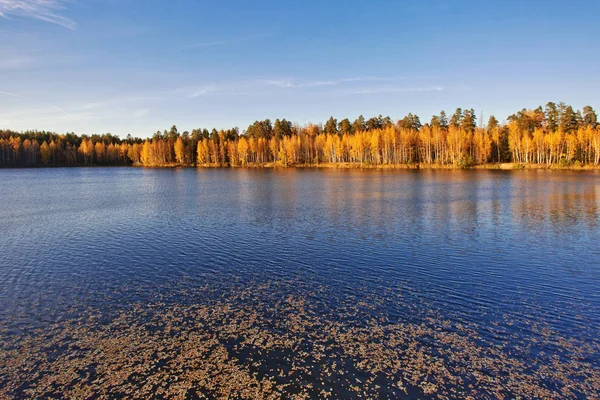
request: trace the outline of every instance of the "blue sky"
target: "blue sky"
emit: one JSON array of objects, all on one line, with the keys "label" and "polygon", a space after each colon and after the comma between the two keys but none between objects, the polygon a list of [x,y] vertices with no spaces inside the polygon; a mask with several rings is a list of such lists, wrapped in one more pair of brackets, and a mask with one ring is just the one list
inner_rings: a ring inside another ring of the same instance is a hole
[{"label": "blue sky", "polygon": [[550,101],[564,101],[579,109],[588,104],[600,108],[599,1],[510,1],[415,1],[390,0],[336,1],[46,0],[0,0],[0,128],[53,130],[59,132],[130,134],[143,137],[176,124],[180,131],[201,127],[245,128],[256,119],[283,118],[300,123],[323,122],[331,115],[339,119],[382,114],[398,119],[410,112],[418,114],[424,122],[444,108],[450,114],[456,107],[473,108],[486,119],[492,113],[500,120],[523,107],[532,108]]}]

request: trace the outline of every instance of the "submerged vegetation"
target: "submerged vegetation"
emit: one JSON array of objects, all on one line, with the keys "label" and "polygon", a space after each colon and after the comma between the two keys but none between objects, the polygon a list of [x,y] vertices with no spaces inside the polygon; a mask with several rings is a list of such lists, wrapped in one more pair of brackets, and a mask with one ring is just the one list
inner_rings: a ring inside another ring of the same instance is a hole
[{"label": "submerged vegetation", "polygon": [[[309,289],[299,282],[273,282],[253,285],[219,295],[211,286],[191,288],[185,285],[174,291],[188,300],[184,303],[164,295],[149,303],[137,303],[108,317],[106,311],[90,309],[74,319],[65,319],[37,331],[15,336],[0,328],[0,398],[103,398],[107,397],[192,399],[197,398],[435,398],[439,399],[458,398],[474,399],[533,398],[557,399],[576,398],[599,399],[600,369],[592,361],[599,351],[598,338],[589,341],[570,337],[536,321],[516,321],[507,316],[485,327],[447,319],[421,304],[405,305],[420,320],[388,319],[386,298],[398,301],[403,292],[386,293],[385,297],[370,293],[363,302],[351,295],[333,308],[320,306],[324,289]],[[520,322],[527,325],[518,329],[511,328]]]},{"label": "submerged vegetation", "polygon": [[600,164],[600,129],[596,112],[588,105],[578,112],[567,104],[550,102],[533,110],[524,109],[508,117],[507,122],[502,124],[492,115],[484,126],[483,121],[477,122],[475,111],[458,109],[449,118],[443,111],[423,125],[417,115],[410,114],[394,123],[390,117],[374,117],[367,120],[360,115],[353,123],[348,118],[338,121],[332,117],[324,124],[300,126],[284,119],[256,121],[241,134],[238,128],[223,130],[196,129],[180,133],[175,125],[169,131],[157,132],[149,139],[132,138],[129,134],[125,140],[110,134],[92,136],[32,131],[24,132],[0,131],[0,166],[63,166],[86,165],[197,166],[231,167],[244,166],[316,166],[327,164],[342,166],[368,166],[421,165],[459,167],[466,168],[489,163],[508,163],[554,167],[564,167]]}]

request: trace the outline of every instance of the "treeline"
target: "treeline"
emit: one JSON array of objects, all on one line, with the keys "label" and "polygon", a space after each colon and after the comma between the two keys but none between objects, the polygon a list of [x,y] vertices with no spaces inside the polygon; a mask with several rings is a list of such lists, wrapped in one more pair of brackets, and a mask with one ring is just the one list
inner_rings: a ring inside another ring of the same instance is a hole
[{"label": "treeline", "polygon": [[492,115],[485,124],[478,120],[473,109],[458,109],[449,117],[443,111],[423,125],[417,115],[410,114],[395,122],[389,117],[378,116],[366,120],[361,116],[352,122],[348,118],[338,121],[332,117],[324,124],[299,126],[284,119],[255,121],[241,135],[238,128],[219,130],[196,129],[179,133],[176,126],[162,132],[158,131],[149,139],[132,138],[129,134],[125,140],[109,134],[85,136],[78,136],[72,133],[60,135],[48,132],[24,132],[0,131],[0,166],[119,165],[163,166],[175,165],[197,166],[242,166],[264,164],[287,166],[329,163],[348,163],[366,165],[414,164],[421,163],[468,167],[479,164],[505,162],[553,165],[600,164],[600,129],[596,112],[589,105],[577,112],[570,105],[550,103],[532,110],[524,109],[508,117],[506,123],[501,123]]},{"label": "treeline", "polygon": [[43,131],[28,131],[20,133],[8,130],[0,130],[0,166],[51,166],[102,165],[131,165],[131,160],[129,156],[134,145],[139,145],[143,140],[138,138],[134,139],[129,136],[125,141],[116,136],[109,134],[85,136],[79,136],[73,133],[59,134]]}]

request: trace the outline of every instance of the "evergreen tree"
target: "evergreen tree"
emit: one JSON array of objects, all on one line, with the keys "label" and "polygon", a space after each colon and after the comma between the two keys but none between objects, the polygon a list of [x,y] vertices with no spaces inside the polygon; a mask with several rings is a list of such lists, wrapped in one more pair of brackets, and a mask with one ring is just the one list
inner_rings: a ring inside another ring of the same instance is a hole
[{"label": "evergreen tree", "polygon": [[475,111],[472,109],[468,110],[464,110],[462,114],[462,118],[460,122],[461,127],[468,133],[472,133],[475,131],[476,125],[476,118]]},{"label": "evergreen tree", "polygon": [[458,128],[460,125],[462,121],[463,115],[462,110],[461,108],[457,108],[450,120],[449,125],[455,128]]},{"label": "evergreen tree", "polygon": [[559,124],[559,112],[556,104],[552,102],[548,102],[545,107],[545,116],[546,128],[548,133],[553,133],[557,131]]},{"label": "evergreen tree", "polygon": [[353,122],[352,126],[352,130],[354,134],[355,133],[366,130],[366,127],[365,120],[362,114]]},{"label": "evergreen tree", "polygon": [[560,122],[559,126],[563,133],[571,133],[577,131],[579,125],[577,116],[573,109],[571,105],[564,105],[564,107],[561,107]]},{"label": "evergreen tree", "polygon": [[445,111],[441,110],[439,118],[440,126],[443,130],[447,129],[449,125],[447,116]]},{"label": "evergreen tree", "polygon": [[583,108],[583,119],[582,124],[586,127],[590,127],[594,129],[597,127],[598,123],[598,119],[597,115],[595,111],[591,106],[588,105]]},{"label": "evergreen tree", "polygon": [[338,123],[338,130],[341,135],[348,135],[352,134],[352,126],[348,118],[345,118]]},{"label": "evergreen tree", "polygon": [[338,133],[337,128],[337,120],[332,117],[334,116],[331,116],[329,120],[326,123],[324,129],[324,133],[330,135],[334,135]]}]

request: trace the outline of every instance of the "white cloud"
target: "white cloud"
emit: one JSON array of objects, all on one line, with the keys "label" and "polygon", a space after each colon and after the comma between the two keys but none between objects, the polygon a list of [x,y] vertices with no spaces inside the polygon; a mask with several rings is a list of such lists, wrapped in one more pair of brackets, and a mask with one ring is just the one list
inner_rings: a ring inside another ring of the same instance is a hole
[{"label": "white cloud", "polygon": [[72,115],[63,109],[53,104],[38,100],[35,100],[25,96],[18,94],[10,92],[4,91],[0,91],[0,95],[4,95],[18,98],[26,100],[30,102],[31,102],[43,105],[61,113],[65,115],[70,118]]},{"label": "white cloud", "polygon": [[208,47],[219,46],[224,45],[229,43],[228,41],[222,40],[218,40],[214,41],[210,41],[181,45],[180,48],[182,50],[197,48]]},{"label": "white cloud", "polygon": [[131,118],[141,118],[146,117],[150,114],[150,110],[146,108],[142,109],[138,109],[134,111],[131,115]]},{"label": "white cloud", "polygon": [[[347,88],[345,89],[338,89],[340,93],[355,94],[365,94],[391,92],[423,92],[440,91],[444,89],[439,86],[417,87],[405,87],[391,86],[381,86],[381,82],[391,83],[403,80],[413,79],[413,80],[422,78],[393,78],[370,76],[364,76],[362,77],[355,77],[325,80],[300,80],[291,78],[285,79],[265,79],[235,82],[214,83],[201,86],[193,86],[178,88],[171,92],[174,96],[182,95],[188,98],[197,98],[206,96],[251,94],[262,93],[269,89],[282,90],[304,89],[308,90],[321,88],[336,87]],[[379,82],[379,86],[371,86]]]},{"label": "white cloud", "polygon": [[286,89],[313,88],[317,87],[339,85],[350,82],[355,82],[369,80],[384,80],[380,78],[344,78],[344,79],[325,81],[308,81],[300,82],[295,80],[275,79],[254,80],[238,82],[230,82],[185,88],[183,90],[188,91],[187,97],[194,98],[210,95],[241,94],[242,93],[254,93],[262,91],[269,88]]},{"label": "white cloud", "polygon": [[114,107],[122,107],[128,103],[144,103],[148,101],[160,100],[162,97],[155,95],[133,95],[135,96],[114,97],[106,100],[83,103],[80,102],[72,105],[71,109],[86,111],[84,110],[89,110],[108,109]]},{"label": "white cloud", "polygon": [[71,19],[60,14],[64,7],[65,0],[0,0],[0,17],[8,18],[10,16],[34,18],[40,20],[59,25],[72,30],[76,28],[76,23]]},{"label": "white cloud", "polygon": [[388,93],[404,93],[425,92],[442,91],[444,87],[437,86],[433,87],[410,87],[406,88],[400,87],[389,87],[375,88],[359,89],[350,91],[347,93],[358,94],[365,94]]},{"label": "white cloud", "polygon": [[27,67],[31,65],[33,60],[28,57],[17,57],[13,58],[6,58],[0,59],[0,70],[4,70],[19,69]]},{"label": "white cloud", "polygon": [[210,47],[221,46],[243,42],[249,41],[266,37],[271,36],[271,33],[262,33],[258,34],[242,36],[226,39],[211,40],[191,43],[183,44],[179,46],[179,50],[188,50],[196,48],[201,48]]},{"label": "white cloud", "polygon": [[11,92],[1,91],[0,90],[0,94],[1,94],[13,97],[21,98],[26,99],[26,97],[24,96],[19,95]]},{"label": "white cloud", "polygon": [[211,85],[207,86],[198,88],[194,88],[190,94],[187,96],[190,98],[194,98],[206,95],[212,93],[216,92],[218,89],[215,85]]},{"label": "white cloud", "polygon": [[372,81],[387,81],[392,80],[388,78],[374,77],[352,77],[350,78],[345,78],[333,80],[309,81],[301,82],[297,82],[293,80],[266,80],[262,81],[263,83],[274,86],[282,88],[300,88],[311,87],[328,86],[341,85],[347,83],[359,82]]}]

